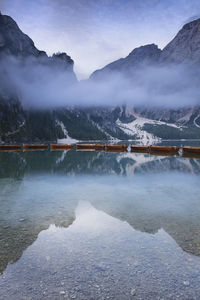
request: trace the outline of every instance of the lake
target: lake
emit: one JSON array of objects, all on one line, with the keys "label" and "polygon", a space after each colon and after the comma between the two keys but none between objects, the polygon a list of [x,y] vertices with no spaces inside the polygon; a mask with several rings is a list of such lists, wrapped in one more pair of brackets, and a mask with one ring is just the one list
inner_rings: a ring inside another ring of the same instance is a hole
[{"label": "lake", "polygon": [[[71,150],[73,151],[46,151],[0,152],[0,299],[18,300],[45,299],[154,299],[200,299],[200,159],[191,158],[158,156],[130,153],[113,153]],[[192,143],[199,146],[199,142]]]}]

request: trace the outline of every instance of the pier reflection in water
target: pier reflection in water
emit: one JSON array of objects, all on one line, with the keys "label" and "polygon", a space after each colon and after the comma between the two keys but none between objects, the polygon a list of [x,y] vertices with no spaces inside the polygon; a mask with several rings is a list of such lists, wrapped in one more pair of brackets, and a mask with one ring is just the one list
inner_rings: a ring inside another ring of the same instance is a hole
[{"label": "pier reflection in water", "polygon": [[55,152],[34,152],[0,153],[0,273],[0,299],[58,299],[62,298],[91,299],[128,299],[134,296],[137,299],[173,299],[177,297],[184,299],[198,299],[200,282],[200,188],[199,184],[200,174],[200,160],[180,157],[161,157],[130,153],[78,152],[73,151]]}]

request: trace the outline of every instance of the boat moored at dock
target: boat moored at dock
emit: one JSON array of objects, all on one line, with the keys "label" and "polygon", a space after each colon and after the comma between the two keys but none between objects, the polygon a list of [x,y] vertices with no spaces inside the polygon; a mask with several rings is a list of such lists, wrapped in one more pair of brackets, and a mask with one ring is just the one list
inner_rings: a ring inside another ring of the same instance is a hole
[{"label": "boat moored at dock", "polygon": [[95,150],[97,151],[101,151],[105,150],[106,145],[104,144],[95,144]]},{"label": "boat moored at dock", "polygon": [[131,152],[144,153],[148,153],[149,151],[149,146],[143,145],[131,145]]},{"label": "boat moored at dock", "polygon": [[22,149],[21,145],[0,145],[0,151],[21,151],[21,147]]},{"label": "boat moored at dock", "polygon": [[156,153],[160,153],[173,154],[171,155],[179,154],[179,147],[173,146],[149,146],[149,153],[152,154]]},{"label": "boat moored at dock", "polygon": [[[118,152],[126,152],[128,151],[136,153],[147,153],[151,155],[170,156],[182,154],[183,157],[194,158],[200,158],[200,147],[185,146],[181,147],[173,146],[148,145],[130,145],[130,150],[128,150],[128,145],[124,144],[96,144],[76,144],[76,150],[89,151],[95,151]],[[24,150],[22,151],[47,150],[55,151],[58,150],[73,150],[75,145],[69,144],[25,144],[21,145],[17,144],[0,144],[0,151],[19,151]]]},{"label": "boat moored at dock", "polygon": [[51,151],[58,150],[72,150],[73,149],[73,145],[69,144],[50,144],[50,149]]},{"label": "boat moored at dock", "polygon": [[26,151],[41,150],[48,150],[48,145],[46,144],[23,144],[23,150]]},{"label": "boat moored at dock", "polygon": [[200,147],[183,146],[182,148],[182,152],[183,156],[191,154],[199,155],[200,157]]},{"label": "boat moored at dock", "polygon": [[121,152],[127,151],[128,146],[125,144],[121,144],[123,145],[106,145],[105,148],[106,151]]},{"label": "boat moored at dock", "polygon": [[192,159],[200,159],[200,153],[182,153],[182,157]]},{"label": "boat moored at dock", "polygon": [[76,147],[77,150],[91,150],[95,151],[95,144],[77,144]]}]

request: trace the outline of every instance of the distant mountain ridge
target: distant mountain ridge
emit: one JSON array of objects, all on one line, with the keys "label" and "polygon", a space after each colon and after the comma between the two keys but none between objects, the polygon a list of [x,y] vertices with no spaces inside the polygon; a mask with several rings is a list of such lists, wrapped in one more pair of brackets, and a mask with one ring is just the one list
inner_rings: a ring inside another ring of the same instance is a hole
[{"label": "distant mountain ridge", "polygon": [[[90,80],[97,81],[107,78],[116,72],[120,74],[124,74],[130,78],[134,75],[134,71],[141,70],[145,67],[154,66],[160,67],[165,66],[184,64],[194,66],[200,65],[200,19],[197,19],[183,26],[183,27],[174,38],[163,50],[159,49],[157,45],[153,44],[142,46],[135,49],[126,57],[113,62],[107,65],[101,69],[96,71],[90,76]],[[138,137],[143,138],[145,137],[149,140],[156,137],[167,139],[172,138],[199,138],[200,122],[200,107],[186,107],[175,109],[154,107],[149,108],[141,106],[132,108],[126,108],[123,114],[123,120],[121,121],[119,115],[118,125],[124,132],[131,135],[135,133]],[[124,121],[129,119],[131,122]]]},{"label": "distant mountain ridge", "polygon": [[107,65],[102,69],[96,71],[89,77],[93,79],[99,79],[97,78],[101,76],[107,72],[117,71],[120,72],[125,72],[130,71],[134,67],[140,67],[143,65],[149,65],[154,64],[158,62],[162,51],[158,48],[158,46],[154,44],[149,44],[151,45],[147,45],[136,48],[126,57],[113,62]]},{"label": "distant mountain ridge", "polygon": [[91,78],[96,78],[107,71],[127,71],[131,68],[143,65],[152,64],[154,65],[168,62],[169,63],[180,63],[187,62],[200,63],[200,18],[184,25],[182,29],[178,33],[171,42],[166,45],[163,50],[159,49],[157,45],[153,44],[150,44],[136,48],[126,57],[113,62],[98,70],[92,73]]},{"label": "distant mountain ridge", "polygon": [[[8,95],[4,89],[8,80],[6,71],[5,59],[8,55],[19,59],[23,62],[30,58],[33,59],[33,64],[44,65],[53,70],[60,66],[68,75],[69,81],[69,85],[73,82],[77,82],[73,69],[74,61],[65,53],[58,53],[49,58],[44,51],[38,50],[31,39],[21,31],[16,23],[11,17],[0,14],[0,65],[4,66],[4,70],[0,69],[0,75],[2,79],[0,83],[0,142],[55,140],[70,137],[78,140],[117,139],[139,139],[146,143],[158,142],[161,138],[168,139],[200,138],[200,111],[199,107],[187,107],[179,109],[161,108],[154,107],[148,108],[142,106],[134,107],[121,106],[103,107],[68,107],[57,109],[50,109],[41,111],[24,108],[21,102],[20,94]],[[173,40],[162,50],[158,48],[155,44],[146,45],[135,49],[126,57],[111,63],[100,70],[95,71],[91,76],[89,80],[105,80],[105,77],[114,72],[123,73],[130,77],[136,69],[142,71],[144,66],[152,66],[166,64],[168,65],[173,64],[187,63],[196,64],[200,63],[200,18],[183,26]]]}]

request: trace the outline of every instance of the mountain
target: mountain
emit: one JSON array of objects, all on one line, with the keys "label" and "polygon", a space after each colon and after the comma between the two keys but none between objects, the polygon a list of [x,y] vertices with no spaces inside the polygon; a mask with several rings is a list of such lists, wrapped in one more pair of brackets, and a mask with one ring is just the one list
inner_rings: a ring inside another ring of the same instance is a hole
[{"label": "mountain", "polygon": [[36,48],[33,42],[30,37],[22,32],[15,21],[11,17],[0,13],[0,59],[4,58],[9,55],[22,58],[29,57],[34,57],[42,60],[41,61],[48,63],[55,63],[56,60],[58,63],[62,63],[73,72],[73,65],[74,63],[72,59],[65,53],[54,54],[52,57],[48,57],[45,51],[41,51]]},{"label": "mountain", "polygon": [[[43,51],[38,50],[31,39],[21,31],[17,24],[11,17],[0,14],[0,114],[0,142],[20,142],[55,141],[59,139],[87,140],[110,139],[139,139],[146,143],[152,143],[164,139],[200,138],[200,109],[196,106],[192,106],[174,109],[158,107],[146,107],[142,105],[132,106],[127,105],[107,107],[100,106],[80,107],[75,106],[46,109],[39,109],[28,107],[30,83],[32,79],[44,82],[43,85],[49,85],[49,78],[53,82],[62,74],[63,85],[70,87],[74,84],[79,84],[73,70],[74,61],[65,53],[57,53],[50,57]],[[93,73],[88,82],[107,81],[112,74],[122,74],[126,80],[138,81],[138,71],[142,74],[146,72],[146,67],[151,68],[173,65],[177,66],[184,63],[198,65],[200,58],[199,44],[200,36],[200,18],[185,25],[171,42],[162,50],[154,44],[139,47],[135,49],[126,57],[118,60]],[[26,93],[23,97],[16,79],[23,75],[28,83]],[[15,70],[22,69],[21,73],[8,72],[8,70]],[[41,92],[41,105],[43,100],[42,91]],[[41,72],[45,67],[45,72]]]},{"label": "mountain", "polygon": [[161,56],[161,61],[167,62],[171,62],[180,63],[187,62],[200,63],[200,18],[189,23],[185,24],[175,37],[163,50]]},{"label": "mountain", "polygon": [[109,73],[114,71],[121,72],[121,71],[126,72],[145,65],[153,65],[161,63],[171,62],[176,63],[185,63],[187,62],[200,63],[200,19],[196,20],[184,25],[182,29],[178,33],[175,37],[163,50],[159,49],[157,45],[151,44],[139,47],[133,50],[127,57],[119,59],[107,65],[101,69],[96,71],[92,74],[90,78],[95,79],[99,79],[101,74]]},{"label": "mountain", "polygon": [[[0,140],[7,142],[21,141],[54,140],[66,137],[55,116],[54,112],[49,110],[47,111],[29,110],[24,108],[20,100],[20,94],[17,89],[14,92],[10,93],[10,84],[7,88],[7,83],[12,81],[7,71],[14,59],[14,63],[18,63],[26,66],[25,73],[29,76],[29,68],[33,65],[40,66],[44,66],[56,72],[57,69],[65,71],[67,80],[70,82],[77,82],[73,69],[74,61],[65,53],[54,54],[52,57],[48,57],[46,53],[37,49],[34,44],[34,43],[27,35],[22,32],[14,20],[8,16],[0,14],[0,66],[1,64],[0,75],[1,79],[0,84]],[[86,124],[84,129],[87,129]]]},{"label": "mountain", "polygon": [[[197,79],[199,75],[196,71],[200,62],[200,18],[183,26],[173,40],[161,51],[155,44],[142,46],[133,50],[127,57],[122,58],[107,65],[103,68],[94,72],[89,79],[96,82],[103,80],[107,80],[116,74],[121,74],[127,79],[137,81],[138,72],[146,72],[150,66],[158,69],[158,71],[162,68],[170,74],[170,68],[175,68],[171,71],[178,69],[182,66]],[[186,107],[170,109],[171,108],[146,107],[142,105],[132,107],[126,107],[126,109],[121,108],[123,119],[120,113],[116,122],[120,129],[131,137],[135,135],[139,138],[151,141],[157,138],[169,139],[200,138],[200,107],[191,105]],[[180,70],[176,75],[181,77],[184,83],[183,75]],[[165,89],[171,89],[170,85]],[[186,81],[189,86],[191,84]]]},{"label": "mountain", "polygon": [[103,79],[104,76],[111,73],[112,72],[130,72],[135,68],[140,68],[145,65],[153,65],[159,61],[160,56],[162,52],[158,47],[158,46],[154,44],[149,44],[151,45],[142,46],[138,48],[136,48],[126,57],[113,62],[104,67],[103,69],[95,71],[91,76],[90,78],[93,79]]},{"label": "mountain", "polygon": [[37,57],[42,56],[47,56],[45,52],[43,51],[39,51],[35,46],[33,41],[25,34],[20,30],[17,24],[11,17],[4,15],[3,16],[0,12],[0,55],[2,56],[7,54],[11,55],[20,56],[28,56],[32,55]]}]

